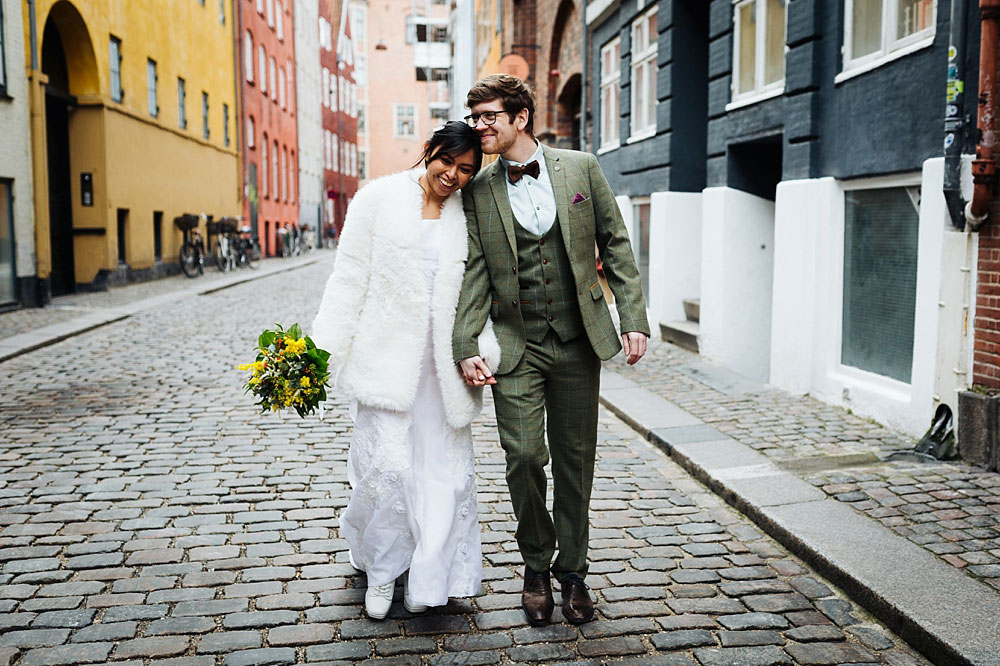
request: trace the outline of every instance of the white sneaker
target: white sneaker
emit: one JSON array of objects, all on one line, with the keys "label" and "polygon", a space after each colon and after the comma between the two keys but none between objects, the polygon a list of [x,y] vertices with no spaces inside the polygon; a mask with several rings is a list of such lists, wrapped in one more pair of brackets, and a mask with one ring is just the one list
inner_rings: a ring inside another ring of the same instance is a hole
[{"label": "white sneaker", "polygon": [[369,585],[366,591],[365,598],[365,611],[369,618],[380,620],[385,618],[391,606],[394,589],[394,582],[390,582],[382,585],[373,586]]},{"label": "white sneaker", "polygon": [[404,591],[403,598],[404,606],[409,613],[414,614],[420,614],[426,612],[429,606],[412,603],[409,596],[408,575],[404,578]]}]

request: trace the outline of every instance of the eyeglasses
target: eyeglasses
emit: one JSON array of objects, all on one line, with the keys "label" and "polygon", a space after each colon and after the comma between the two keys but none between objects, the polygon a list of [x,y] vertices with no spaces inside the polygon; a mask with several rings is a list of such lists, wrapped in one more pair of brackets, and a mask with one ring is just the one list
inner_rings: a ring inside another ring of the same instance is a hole
[{"label": "eyeglasses", "polygon": [[476,127],[480,120],[486,125],[489,126],[493,125],[496,121],[498,114],[503,113],[503,111],[486,111],[480,114],[471,114],[464,117],[464,119],[470,127]]}]

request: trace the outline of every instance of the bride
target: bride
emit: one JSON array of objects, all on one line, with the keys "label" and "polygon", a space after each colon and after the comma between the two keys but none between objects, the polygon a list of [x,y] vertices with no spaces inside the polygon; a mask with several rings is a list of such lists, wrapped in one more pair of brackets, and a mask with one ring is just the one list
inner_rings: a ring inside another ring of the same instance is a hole
[{"label": "bride", "polygon": [[[358,192],[348,210],[333,271],[312,327],[315,344],[328,350],[337,386],[350,398],[354,429],[347,463],[352,495],[340,518],[341,535],[348,541],[351,564],[367,573],[366,614],[373,619],[383,619],[390,609],[396,579],[403,574],[403,606],[413,614],[447,603],[449,597],[471,597],[480,590],[482,565],[473,452],[470,424],[481,408],[481,389],[467,387],[452,358],[451,342],[457,303],[468,252],[467,231],[460,190],[482,166],[479,135],[465,124],[451,121],[433,133],[422,155],[424,167],[375,179]],[[480,346],[491,369],[498,366],[500,351],[489,322],[481,335]]]}]

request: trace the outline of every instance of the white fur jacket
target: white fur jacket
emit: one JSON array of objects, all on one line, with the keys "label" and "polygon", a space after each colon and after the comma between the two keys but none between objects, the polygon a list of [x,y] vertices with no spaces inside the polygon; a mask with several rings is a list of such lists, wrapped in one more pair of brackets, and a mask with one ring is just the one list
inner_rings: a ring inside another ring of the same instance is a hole
[{"label": "white fur jacket", "polygon": [[[333,272],[329,279],[310,334],[316,345],[331,352],[330,363],[337,385],[351,397],[373,407],[401,411],[409,410],[415,402],[430,319],[433,311],[433,356],[449,425],[454,428],[466,427],[479,413],[482,402],[482,389],[467,387],[452,357],[452,331],[468,253],[467,227],[460,191],[449,196],[441,207],[441,247],[431,303],[423,274],[421,228],[423,192],[418,180],[423,170],[412,170],[378,178],[361,189],[350,204],[339,243]],[[500,349],[489,320],[479,340],[481,354],[491,369],[499,365]]]}]

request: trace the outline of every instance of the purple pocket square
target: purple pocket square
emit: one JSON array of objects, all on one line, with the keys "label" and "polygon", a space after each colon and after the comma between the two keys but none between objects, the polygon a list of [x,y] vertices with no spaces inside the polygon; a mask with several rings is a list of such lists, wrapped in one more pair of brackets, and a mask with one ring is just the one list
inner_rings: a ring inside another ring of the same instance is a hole
[{"label": "purple pocket square", "polygon": [[579,193],[576,193],[571,203],[571,205],[572,205],[588,200],[585,196],[578,192]]}]

